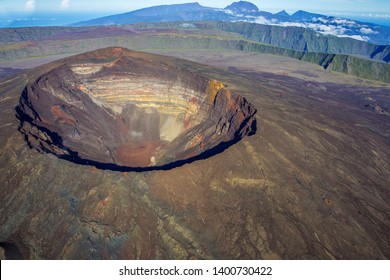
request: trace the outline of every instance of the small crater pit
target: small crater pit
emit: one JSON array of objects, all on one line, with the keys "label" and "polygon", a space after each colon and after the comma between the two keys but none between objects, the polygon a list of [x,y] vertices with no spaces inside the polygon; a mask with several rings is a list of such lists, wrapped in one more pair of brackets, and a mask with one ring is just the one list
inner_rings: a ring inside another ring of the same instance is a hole
[{"label": "small crater pit", "polygon": [[172,167],[201,158],[210,156],[236,142],[244,136],[255,132],[256,128],[255,116],[256,110],[245,98],[231,92],[222,82],[208,79],[181,66],[173,60],[164,57],[131,51],[120,48],[107,48],[66,59],[58,66],[42,75],[27,85],[22,94],[16,111],[20,122],[20,130],[31,147],[77,163],[92,165],[101,168],[117,170],[123,168],[146,170]]}]

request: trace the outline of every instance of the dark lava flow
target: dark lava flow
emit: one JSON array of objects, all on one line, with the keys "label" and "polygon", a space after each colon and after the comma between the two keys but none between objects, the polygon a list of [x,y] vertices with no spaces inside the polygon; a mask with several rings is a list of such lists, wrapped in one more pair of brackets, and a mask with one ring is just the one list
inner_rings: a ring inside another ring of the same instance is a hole
[{"label": "dark lava flow", "polygon": [[246,99],[229,91],[224,83],[214,80],[210,80],[166,61],[150,57],[146,54],[135,52],[120,48],[107,48],[66,59],[57,67],[47,72],[26,86],[20,98],[16,111],[20,124],[19,130],[23,133],[29,146],[45,153],[52,153],[60,158],[84,165],[91,165],[101,169],[124,171],[166,170],[220,153],[246,135],[250,135],[256,132],[255,109]]}]

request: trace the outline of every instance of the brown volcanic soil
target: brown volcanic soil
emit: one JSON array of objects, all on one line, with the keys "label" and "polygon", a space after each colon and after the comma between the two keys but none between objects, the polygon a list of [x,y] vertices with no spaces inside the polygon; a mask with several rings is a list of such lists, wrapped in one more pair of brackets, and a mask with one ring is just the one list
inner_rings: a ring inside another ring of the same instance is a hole
[{"label": "brown volcanic soil", "polygon": [[[108,171],[80,165],[28,148],[18,128],[19,124],[14,112],[24,88],[50,69],[40,67],[25,74],[1,83],[0,104],[0,171],[2,175],[0,179],[0,241],[16,245],[24,258],[64,259],[146,259],[155,258],[186,259],[190,258],[257,259],[388,259],[390,255],[389,189],[390,175],[390,124],[388,115],[378,113],[375,109],[377,102],[387,112],[390,107],[390,89],[386,87],[374,87],[317,82],[320,79],[301,79],[257,71],[235,63],[223,70],[182,60],[154,57],[225,83],[232,91],[243,95],[257,109],[258,130],[255,135],[243,139],[223,152],[209,158],[171,169],[138,173]],[[61,66],[59,61],[53,68]]]}]

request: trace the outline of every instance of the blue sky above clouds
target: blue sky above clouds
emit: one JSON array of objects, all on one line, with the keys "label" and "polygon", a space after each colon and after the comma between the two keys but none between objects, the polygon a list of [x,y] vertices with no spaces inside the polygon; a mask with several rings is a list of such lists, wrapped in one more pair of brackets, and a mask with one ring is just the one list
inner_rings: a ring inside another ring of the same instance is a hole
[{"label": "blue sky above clouds", "polygon": [[[167,0],[163,1],[147,0],[142,1],[120,0],[93,0],[89,1],[81,0],[0,0],[0,9],[4,12],[8,12],[25,10],[29,11],[38,10],[69,10],[122,11],[129,11],[145,7],[158,5],[184,3],[187,2],[195,2],[196,0]],[[253,0],[251,2],[258,6],[260,10],[280,10],[284,9],[293,12],[301,9],[313,12],[330,11],[370,13],[390,13],[390,0]],[[207,1],[198,0],[201,5],[213,7],[224,7],[235,1],[233,0],[225,0]]]},{"label": "blue sky above clouds", "polygon": [[[119,13],[123,13],[150,6],[197,2],[204,6],[210,7],[223,8],[238,0],[164,0],[160,1],[152,0],[144,0],[140,1],[128,0],[0,0],[0,27],[15,26],[27,26],[32,23],[37,26],[46,25],[48,20],[52,20],[52,24],[61,25]],[[258,6],[260,10],[274,12],[278,12],[284,9],[291,14],[299,10],[304,10],[310,12],[343,17],[364,21],[377,23],[390,26],[390,0],[252,0],[248,0]]]}]

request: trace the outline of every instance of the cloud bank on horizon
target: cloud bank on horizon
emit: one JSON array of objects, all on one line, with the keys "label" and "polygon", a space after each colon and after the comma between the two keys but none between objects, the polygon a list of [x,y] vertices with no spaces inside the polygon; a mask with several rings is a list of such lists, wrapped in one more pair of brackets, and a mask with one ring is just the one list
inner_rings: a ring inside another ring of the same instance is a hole
[{"label": "cloud bank on horizon", "polygon": [[[219,8],[223,8],[238,0],[217,0],[213,1],[207,0],[166,0],[158,1],[154,0],[134,1],[112,0],[111,1],[101,0],[86,1],[82,0],[4,0],[0,2],[0,13],[22,10],[30,13],[43,10],[46,11],[82,11],[86,13],[91,12],[104,12],[108,15],[117,13],[128,12],[147,7],[161,5],[180,4],[198,1],[202,6]],[[280,0],[248,0],[255,5],[261,10],[275,12],[285,10],[291,14],[299,10],[344,17],[374,19],[390,21],[390,9],[389,0],[296,0],[292,1]]]},{"label": "cloud bank on horizon", "polygon": [[[375,34],[379,33],[365,26],[362,26],[356,22],[351,20],[342,19],[334,18],[336,19],[313,18],[311,22],[279,22],[276,20],[269,20],[262,16],[259,17],[255,18],[254,22],[259,24],[272,25],[284,26],[285,27],[289,26],[307,28],[318,32],[325,35],[331,35],[339,37],[345,37],[354,39],[362,41],[369,41],[369,37],[364,35]],[[346,34],[351,30],[347,27],[353,27],[360,30],[363,35],[352,35]]]}]

